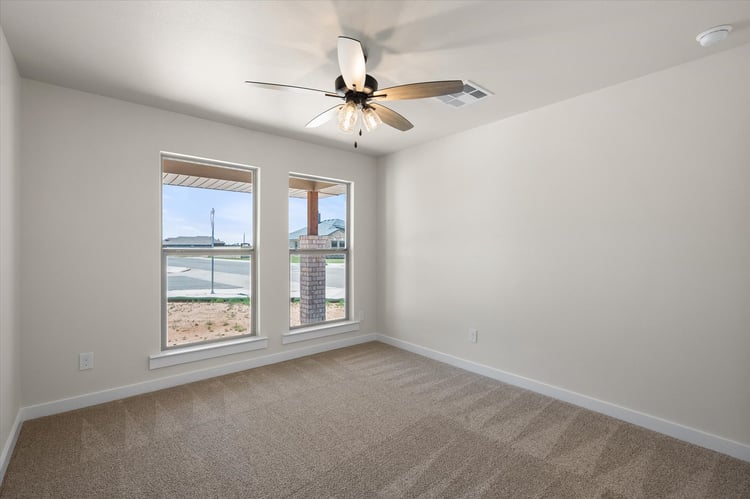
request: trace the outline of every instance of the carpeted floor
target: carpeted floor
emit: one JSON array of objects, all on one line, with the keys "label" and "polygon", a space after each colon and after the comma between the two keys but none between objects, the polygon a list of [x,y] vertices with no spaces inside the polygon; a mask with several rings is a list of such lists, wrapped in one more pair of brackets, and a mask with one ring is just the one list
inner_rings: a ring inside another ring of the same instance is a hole
[{"label": "carpeted floor", "polygon": [[125,497],[354,497],[572,497],[672,497],[750,498],[750,464],[379,343],[369,343],[27,422],[23,425],[0,496],[44,498]]}]

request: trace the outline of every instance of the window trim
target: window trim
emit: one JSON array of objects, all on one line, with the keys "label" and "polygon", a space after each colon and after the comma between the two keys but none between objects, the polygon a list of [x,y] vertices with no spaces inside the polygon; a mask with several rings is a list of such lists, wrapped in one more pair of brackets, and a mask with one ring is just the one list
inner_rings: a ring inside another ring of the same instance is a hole
[{"label": "window trim", "polygon": [[283,334],[292,336],[297,332],[304,332],[298,330],[314,330],[345,325],[356,321],[352,321],[352,259],[353,251],[352,242],[353,226],[352,221],[353,189],[354,183],[347,180],[290,172],[287,178],[296,178],[315,182],[318,181],[346,185],[346,209],[345,232],[343,240],[345,248],[331,248],[319,250],[314,249],[304,250],[288,248],[287,285],[287,295],[291,301],[291,255],[314,254],[318,253],[331,254],[345,254],[345,314],[344,318],[340,319],[291,326],[291,313],[289,312],[287,323],[290,332]]},{"label": "window trim", "polygon": [[[161,325],[160,340],[162,353],[175,352],[194,349],[195,346],[202,350],[211,347],[219,348],[226,344],[235,344],[240,340],[249,340],[260,338],[258,333],[259,293],[257,272],[258,266],[258,216],[259,168],[248,165],[192,156],[176,153],[161,151],[159,166],[159,200],[160,204],[159,217],[159,246],[161,265],[160,269],[161,279]],[[163,218],[163,181],[164,161],[169,159],[214,167],[247,171],[252,174],[252,231],[251,236],[253,243],[250,247],[187,248],[164,248]],[[182,255],[207,256],[212,254],[217,255],[231,255],[250,256],[250,281],[248,290],[250,295],[250,316],[249,333],[240,335],[172,346],[167,346],[167,256]]]},{"label": "window trim", "polygon": [[153,355],[149,356],[149,366],[150,370],[219,357],[240,353],[264,349],[268,348],[268,338],[260,336],[241,336],[219,341],[195,343],[184,346],[173,347]]},{"label": "window trim", "polygon": [[289,330],[288,332],[282,334],[282,344],[288,344],[331,336],[351,332],[359,331],[361,322],[357,320],[338,320],[321,323],[317,323],[311,326],[305,326]]}]

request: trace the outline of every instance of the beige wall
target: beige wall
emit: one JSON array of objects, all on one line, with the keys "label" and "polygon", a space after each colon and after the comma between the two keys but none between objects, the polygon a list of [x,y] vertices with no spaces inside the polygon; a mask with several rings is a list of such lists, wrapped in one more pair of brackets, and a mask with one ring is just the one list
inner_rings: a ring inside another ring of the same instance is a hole
[{"label": "beige wall", "polygon": [[0,453],[8,440],[20,403],[20,362],[19,275],[18,271],[20,260],[19,244],[18,193],[20,183],[19,127],[20,81],[16,66],[4,34],[0,28],[0,110],[0,193]]},{"label": "beige wall", "polygon": [[[388,156],[379,161],[379,328],[391,336],[747,444],[750,440],[750,113],[750,47],[745,46]],[[465,340],[468,327],[479,328],[479,343],[471,344]],[[513,99],[512,95],[496,95],[492,99]]]},{"label": "beige wall", "polygon": [[[326,339],[281,346],[281,333],[288,330],[288,175],[290,171],[354,181],[354,272],[353,311],[365,310],[365,317],[375,317],[375,160],[353,152],[339,151],[23,79],[22,84],[22,121],[23,185],[21,194],[23,259],[22,308],[22,390],[24,406],[41,403],[209,367],[261,355],[305,347]],[[160,151],[167,151],[260,167],[259,301],[259,333],[269,337],[270,346],[266,350],[149,371],[147,358],[160,349]],[[90,371],[78,371],[78,352],[94,351],[96,367]],[[374,320],[365,321],[359,334],[374,332]]]}]

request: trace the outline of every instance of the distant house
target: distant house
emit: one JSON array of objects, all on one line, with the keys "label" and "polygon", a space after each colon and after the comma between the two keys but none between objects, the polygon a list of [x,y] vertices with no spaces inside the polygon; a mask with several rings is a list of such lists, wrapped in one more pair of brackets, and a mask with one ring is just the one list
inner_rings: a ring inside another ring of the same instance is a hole
[{"label": "distant house", "polygon": [[[331,240],[331,248],[345,248],[345,221],[340,219],[328,219],[320,222],[318,226],[318,236],[328,236]],[[305,226],[289,234],[289,249],[298,249],[299,236],[307,235],[307,227]]]},{"label": "distant house", "polygon": [[[211,247],[211,236],[179,236],[177,237],[167,238],[163,240],[163,247],[182,248],[192,248]],[[219,239],[214,239],[214,246],[224,246],[227,244]]]}]

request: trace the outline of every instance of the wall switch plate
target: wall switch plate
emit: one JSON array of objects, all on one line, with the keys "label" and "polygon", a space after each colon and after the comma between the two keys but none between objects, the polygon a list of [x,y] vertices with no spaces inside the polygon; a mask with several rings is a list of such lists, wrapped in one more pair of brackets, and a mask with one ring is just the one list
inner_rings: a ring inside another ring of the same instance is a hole
[{"label": "wall switch plate", "polygon": [[94,352],[87,352],[85,353],[79,353],[79,370],[84,370],[93,369],[94,365]]},{"label": "wall switch plate", "polygon": [[477,343],[478,339],[478,329],[472,328],[470,328],[468,332],[468,341],[472,343]]},{"label": "wall switch plate", "polygon": [[359,310],[358,315],[358,321],[363,322],[365,319],[365,311],[363,310]]}]

